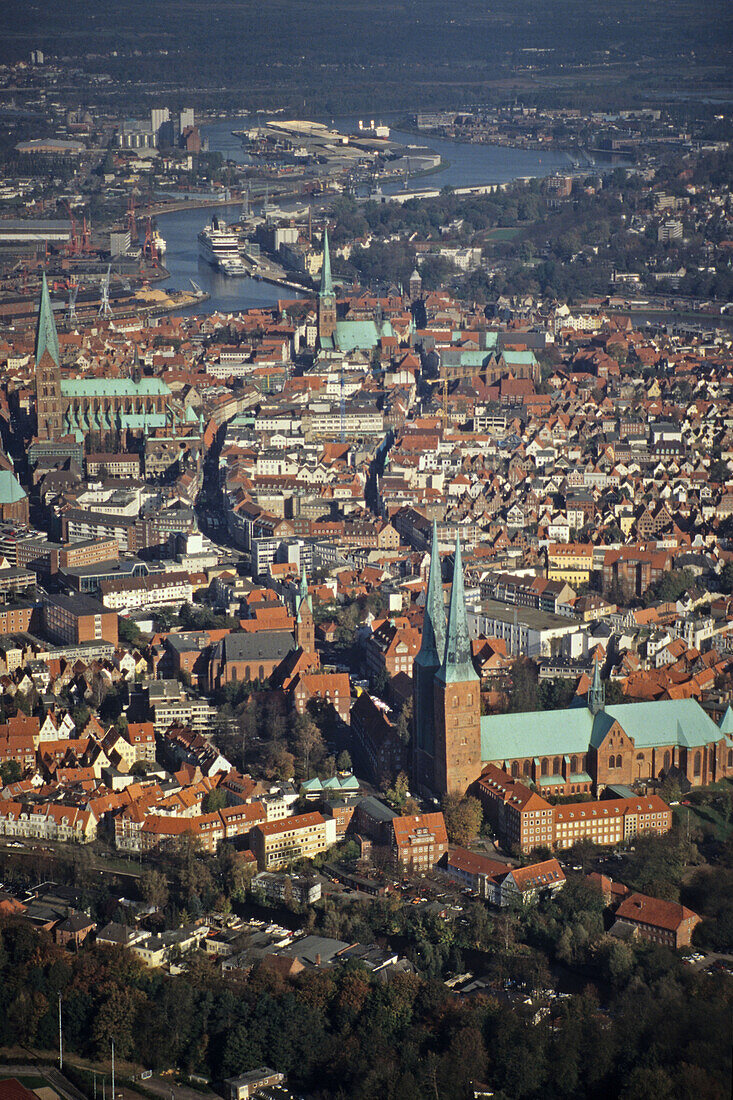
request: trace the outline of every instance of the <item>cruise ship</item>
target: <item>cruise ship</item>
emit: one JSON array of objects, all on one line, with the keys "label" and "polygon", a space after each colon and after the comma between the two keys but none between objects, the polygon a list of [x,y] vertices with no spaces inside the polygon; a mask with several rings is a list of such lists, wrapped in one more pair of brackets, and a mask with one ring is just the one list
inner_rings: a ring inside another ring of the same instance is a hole
[{"label": "cruise ship", "polygon": [[249,274],[249,269],[242,261],[239,250],[239,238],[237,232],[228,226],[214,214],[210,225],[204,227],[198,235],[199,255],[203,259],[226,275],[232,276],[241,275],[245,276]]}]

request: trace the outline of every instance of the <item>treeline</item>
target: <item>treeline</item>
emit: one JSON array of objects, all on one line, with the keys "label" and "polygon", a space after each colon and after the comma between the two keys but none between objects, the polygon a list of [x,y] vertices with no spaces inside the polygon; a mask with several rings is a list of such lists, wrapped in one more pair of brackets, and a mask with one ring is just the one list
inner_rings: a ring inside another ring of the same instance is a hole
[{"label": "treeline", "polygon": [[118,1056],[158,1071],[169,1068],[208,1075],[214,1082],[266,1063],[286,1072],[291,1087],[314,1098],[421,1100],[428,1096],[468,1100],[473,1082],[488,1082],[498,1100],[590,1098],[724,1100],[730,1095],[730,988],[724,980],[688,973],[673,975],[650,966],[646,980],[637,976],[603,1007],[592,989],[556,1003],[558,1007],[543,1017],[529,1005],[501,1003],[490,995],[459,1001],[440,983],[405,974],[386,984],[354,964],[329,972],[304,973],[290,983],[261,965],[244,981],[222,981],[215,961],[196,955],[183,975],[172,977],[149,971],[122,949],[88,948],[72,956],[23,923],[10,920],[0,925],[0,979],[4,1011],[0,1017],[0,1046],[24,1045],[53,1050],[57,1041],[58,997],[61,993],[66,1052],[94,1059],[108,1058],[112,1036]]}]

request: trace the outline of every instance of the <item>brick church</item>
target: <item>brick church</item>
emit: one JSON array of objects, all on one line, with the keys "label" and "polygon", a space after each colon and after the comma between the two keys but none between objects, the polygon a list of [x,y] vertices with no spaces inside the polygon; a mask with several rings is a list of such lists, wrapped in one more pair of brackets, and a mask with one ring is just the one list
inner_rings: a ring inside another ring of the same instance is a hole
[{"label": "brick church", "polygon": [[733,709],[728,708],[719,727],[694,699],[628,703],[606,707],[600,665],[596,665],[589,693],[564,710],[481,716],[480,680],[473,666],[465,602],[460,543],[456,546],[453,584],[446,622],[437,534],[434,525],[421,647],[413,665],[413,782],[422,794],[465,794],[489,763],[534,786],[542,793],[571,795],[600,789],[609,784],[632,786],[674,775],[699,787],[733,775]]}]

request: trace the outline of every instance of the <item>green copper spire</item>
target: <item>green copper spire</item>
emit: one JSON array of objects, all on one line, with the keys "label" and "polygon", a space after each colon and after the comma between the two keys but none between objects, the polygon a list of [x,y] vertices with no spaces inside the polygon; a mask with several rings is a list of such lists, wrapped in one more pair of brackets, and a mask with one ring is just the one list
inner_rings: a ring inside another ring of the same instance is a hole
[{"label": "green copper spire", "polygon": [[35,347],[35,362],[37,367],[44,352],[48,351],[56,366],[60,366],[60,356],[58,340],[45,272],[43,272],[41,294],[38,316]]},{"label": "green copper spire", "polygon": [[321,276],[320,293],[320,297],[333,296],[333,290],[331,272],[330,254],[327,227],[325,227],[323,238],[323,258]]},{"label": "green copper spire", "polygon": [[297,602],[297,622],[301,621],[303,607],[305,603],[312,612],[312,602],[308,590],[307,576],[305,568],[302,568],[299,590],[299,596]]},{"label": "green copper spire", "polygon": [[591,686],[588,693],[588,706],[594,716],[604,709],[605,703],[605,689],[601,678],[600,663],[597,659],[594,664],[593,676]]},{"label": "green copper spire", "polygon": [[443,661],[436,677],[446,684],[478,679],[473,664],[465,601],[464,584],[460,536],[458,536],[456,542],[453,580],[448,618],[446,642]]},{"label": "green copper spire", "polygon": [[437,535],[437,525],[434,520],[432,533],[430,570],[427,589],[420,651],[415,659],[421,665],[436,668],[440,665],[445,645],[445,627],[446,621],[440,558]]}]

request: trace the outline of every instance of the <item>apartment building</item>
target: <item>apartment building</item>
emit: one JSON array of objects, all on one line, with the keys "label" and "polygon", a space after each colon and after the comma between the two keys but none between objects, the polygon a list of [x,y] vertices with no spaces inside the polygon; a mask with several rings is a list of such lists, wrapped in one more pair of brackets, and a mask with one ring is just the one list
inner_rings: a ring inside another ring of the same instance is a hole
[{"label": "apartment building", "polygon": [[162,572],[144,576],[101,581],[100,588],[101,594],[106,606],[118,611],[130,611],[134,609],[178,605],[191,601],[193,592],[190,576],[187,572]]},{"label": "apartment building", "polygon": [[276,869],[302,858],[312,858],[320,853],[328,850],[336,841],[336,821],[332,818],[325,818],[317,811],[259,825],[252,830],[251,845],[261,871]]},{"label": "apartment building", "polygon": [[578,585],[589,583],[594,565],[594,549],[592,544],[574,543],[555,543],[551,542],[547,548],[548,580],[563,581],[571,585]]},{"label": "apartment building", "polygon": [[392,857],[397,868],[404,873],[424,872],[433,868],[448,850],[448,843],[445,822],[441,812],[395,817],[392,821]]},{"label": "apartment building", "polygon": [[21,837],[84,843],[96,839],[97,822],[91,811],[53,803],[23,804],[17,802],[0,800],[0,835],[11,837]]},{"label": "apartment building", "polygon": [[49,636],[62,642],[75,644],[99,640],[118,645],[118,614],[91,597],[80,594],[72,596],[61,594],[44,592],[42,596],[43,626]]},{"label": "apartment building", "polygon": [[657,795],[651,795],[583,802],[553,806],[517,779],[493,765],[488,765],[477,784],[477,792],[487,814],[505,847],[527,851],[537,847],[567,849],[580,840],[587,839],[598,845],[612,845],[627,842],[641,833],[663,835],[671,829],[673,812]]},{"label": "apartment building", "polygon": [[120,478],[140,478],[140,455],[133,453],[90,453],[86,459],[86,468],[88,477],[104,476]]}]

